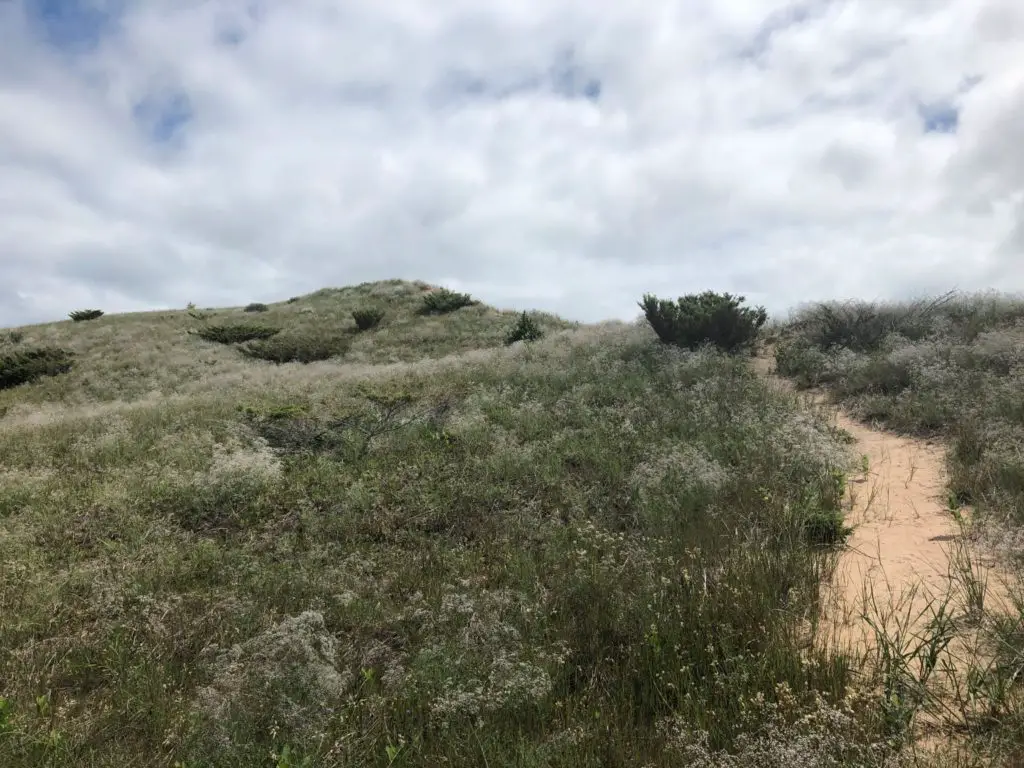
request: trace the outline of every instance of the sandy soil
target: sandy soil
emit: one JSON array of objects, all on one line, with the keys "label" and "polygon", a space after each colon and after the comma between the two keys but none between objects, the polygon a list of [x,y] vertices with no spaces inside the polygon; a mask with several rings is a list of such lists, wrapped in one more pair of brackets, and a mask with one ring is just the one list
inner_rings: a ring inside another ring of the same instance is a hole
[{"label": "sandy soil", "polygon": [[[949,591],[950,553],[961,533],[947,505],[944,450],[940,444],[904,437],[858,423],[838,409],[826,405],[823,393],[812,392],[805,395],[814,407],[826,408],[833,421],[856,439],[855,452],[864,458],[864,470],[853,476],[848,489],[846,522],[855,529],[841,557],[831,584],[827,586],[825,620],[822,629],[832,628],[833,639],[862,651],[872,646],[873,633],[863,615],[892,626],[895,621],[915,627],[931,618],[932,599],[944,597]],[[793,390],[791,383],[773,374],[773,361],[770,353],[755,359],[755,367],[781,389]]]}]

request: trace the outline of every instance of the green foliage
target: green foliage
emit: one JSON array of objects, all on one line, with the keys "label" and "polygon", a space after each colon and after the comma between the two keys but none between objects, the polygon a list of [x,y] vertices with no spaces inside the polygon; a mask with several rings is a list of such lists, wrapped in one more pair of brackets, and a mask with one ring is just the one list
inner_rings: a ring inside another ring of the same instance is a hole
[{"label": "green foliage", "polygon": [[520,316],[515,326],[510,329],[505,341],[506,345],[510,345],[520,341],[535,341],[541,339],[544,334],[537,322],[524,311]]},{"label": "green foliage", "polygon": [[352,311],[352,316],[359,331],[366,331],[376,327],[383,319],[385,315],[384,310],[377,308],[363,308]]},{"label": "green foliage", "polygon": [[248,313],[252,313],[267,312],[269,309],[268,305],[258,302],[254,302],[249,304],[245,307],[243,311]]},{"label": "green foliage", "polygon": [[0,335],[0,343],[12,345],[19,345],[24,339],[24,332],[20,330],[9,330]]},{"label": "green foliage", "polygon": [[239,348],[245,356],[280,364],[295,362],[306,364],[338,357],[347,352],[351,342],[349,337],[341,333],[319,333],[311,332],[307,334],[280,334],[263,340],[255,341]]},{"label": "green foliage", "polygon": [[220,325],[206,325],[188,332],[207,341],[224,344],[233,344],[268,339],[279,333],[281,329],[273,326],[250,324],[222,324]]},{"label": "green foliage", "polygon": [[766,310],[762,307],[751,308],[742,306],[745,297],[706,291],[700,294],[691,294],[681,297],[675,302],[646,294],[640,304],[649,323],[662,342],[689,349],[695,349],[706,344],[712,344],[726,352],[734,352],[749,345],[755,340],[760,329],[767,320]]},{"label": "green foliage", "polygon": [[444,288],[423,295],[423,305],[420,313],[427,314],[443,314],[453,312],[464,307],[471,306],[477,303],[469,294],[455,292]]},{"label": "green foliage", "polygon": [[97,319],[103,316],[104,312],[98,309],[85,309],[81,310],[76,310],[69,313],[70,319],[75,322],[82,322]]},{"label": "green foliage", "polygon": [[289,298],[286,302],[288,304],[292,304],[296,303],[300,301],[300,297],[296,296],[294,296]]},{"label": "green foliage", "polygon": [[17,349],[0,356],[0,389],[7,389],[35,381],[46,376],[54,376],[65,373],[71,369],[73,356],[71,352],[59,348],[42,347],[38,348]]}]

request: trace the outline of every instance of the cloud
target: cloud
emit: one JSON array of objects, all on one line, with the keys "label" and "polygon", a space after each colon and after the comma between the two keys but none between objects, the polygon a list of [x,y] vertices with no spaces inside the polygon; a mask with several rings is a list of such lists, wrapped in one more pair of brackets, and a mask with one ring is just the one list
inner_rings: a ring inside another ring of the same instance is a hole
[{"label": "cloud", "polygon": [[805,300],[853,296],[884,299],[952,288],[1024,290],[1024,144],[1024,63],[1015,50],[1024,35],[1024,7],[1013,0],[928,0],[903,6],[856,0],[617,3],[610,0],[394,0],[388,3],[318,0],[5,0],[0,15],[0,325],[57,319],[76,306],[97,305],[111,311],[274,300],[322,287],[393,277],[442,282],[500,306],[547,309],[581,320],[635,316],[640,294],[676,295],[708,288],[740,292],[778,312]]}]

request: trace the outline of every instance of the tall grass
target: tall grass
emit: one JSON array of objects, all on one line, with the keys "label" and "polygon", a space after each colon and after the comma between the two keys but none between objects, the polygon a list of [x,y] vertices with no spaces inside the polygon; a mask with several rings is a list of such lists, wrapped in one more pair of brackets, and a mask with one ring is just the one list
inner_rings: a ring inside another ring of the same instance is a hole
[{"label": "tall grass", "polygon": [[[848,660],[813,643],[820,587],[836,556],[814,536],[816,522],[836,515],[849,455],[830,430],[789,395],[769,389],[742,360],[711,352],[689,353],[662,347],[648,328],[614,323],[563,331],[546,318],[547,335],[529,345],[503,345],[509,317],[475,305],[448,316],[456,340],[469,338],[474,316],[482,348],[392,363],[388,350],[421,343],[423,329],[402,323],[418,311],[414,300],[398,307],[364,352],[379,364],[319,363],[304,367],[242,365],[243,375],[226,375],[221,363],[193,370],[193,381],[170,377],[176,393],[160,397],[102,396],[103,388],[129,390],[118,363],[100,359],[101,337],[71,339],[99,396],[70,398],[57,417],[33,403],[63,394],[39,382],[0,422],[0,616],[0,681],[0,764],[26,766],[482,765],[495,766],[678,765],[685,754],[726,765],[728,750],[798,754],[811,765],[835,755],[881,766],[887,753],[877,717],[850,707]],[[319,314],[332,294],[269,308],[269,321],[285,321],[308,300]],[[404,285],[360,287],[351,299],[410,296]],[[846,724],[808,740],[804,716]],[[153,317],[151,338],[160,339],[169,318]],[[42,341],[58,331],[37,327],[25,333]],[[192,354],[216,355],[222,348],[191,345]]]}]

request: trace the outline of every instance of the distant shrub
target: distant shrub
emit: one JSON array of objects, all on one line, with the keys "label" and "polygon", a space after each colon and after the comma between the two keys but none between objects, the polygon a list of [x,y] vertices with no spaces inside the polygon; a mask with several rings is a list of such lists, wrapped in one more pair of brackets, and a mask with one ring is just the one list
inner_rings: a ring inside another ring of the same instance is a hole
[{"label": "distant shrub", "polygon": [[24,338],[24,333],[19,330],[11,330],[0,335],[0,342],[15,345],[20,344]]},{"label": "distant shrub", "polygon": [[323,335],[297,336],[277,336],[250,343],[240,348],[241,352],[248,357],[280,364],[295,362],[306,364],[329,359],[342,355],[347,351],[350,343],[348,338],[340,334],[327,334]]},{"label": "distant shrub", "polygon": [[32,348],[13,351],[0,357],[0,389],[6,389],[32,382],[45,376],[53,376],[68,372],[72,366],[72,353],[58,348]]},{"label": "distant shrub", "polygon": [[98,309],[83,309],[70,312],[69,317],[72,321],[77,322],[87,321],[97,319],[105,314],[103,311]]},{"label": "distant shrub", "polygon": [[815,387],[830,381],[835,374],[830,367],[830,357],[821,349],[802,338],[781,341],[775,348],[775,358],[777,371],[780,375],[793,379],[799,388]]},{"label": "distant shrub", "polygon": [[293,296],[288,299],[286,303],[288,304],[292,304],[296,303],[300,301],[300,297],[296,296]]},{"label": "distant shrub", "polygon": [[243,311],[250,313],[265,312],[269,310],[269,307],[265,303],[254,302],[249,304],[245,307]]},{"label": "distant shrub", "polygon": [[508,333],[505,341],[506,345],[510,345],[520,341],[535,341],[541,339],[544,335],[542,330],[533,318],[532,318],[524,311],[520,316],[515,326]]},{"label": "distant shrub", "polygon": [[207,341],[225,344],[234,344],[267,339],[279,333],[281,329],[271,326],[234,324],[236,325],[207,325],[189,332]]},{"label": "distant shrub", "polygon": [[441,314],[453,312],[464,307],[471,306],[477,303],[469,294],[454,292],[444,288],[423,295],[423,306],[421,310],[422,314]]},{"label": "distant shrub", "polygon": [[707,291],[700,294],[691,294],[681,297],[675,302],[646,294],[639,306],[643,309],[647,320],[662,342],[685,348],[692,349],[709,343],[731,353],[755,341],[760,329],[767,320],[766,310],[762,307],[751,308],[742,306],[745,297]]},{"label": "distant shrub", "polygon": [[382,320],[385,314],[383,310],[375,308],[365,308],[351,312],[357,327],[360,331],[364,331],[369,330],[377,326]]}]

